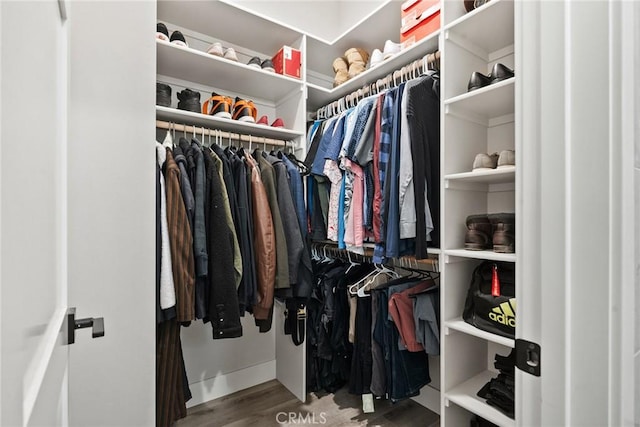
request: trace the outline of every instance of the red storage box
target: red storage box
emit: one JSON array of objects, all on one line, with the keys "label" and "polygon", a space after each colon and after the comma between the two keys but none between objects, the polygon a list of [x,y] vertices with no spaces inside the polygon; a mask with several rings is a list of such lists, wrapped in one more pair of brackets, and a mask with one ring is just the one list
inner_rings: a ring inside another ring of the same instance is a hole
[{"label": "red storage box", "polygon": [[[409,0],[403,4],[403,14],[400,39],[404,49],[431,34],[440,28],[440,11],[441,6],[439,1],[427,0]],[[405,5],[407,10],[405,15]]]},{"label": "red storage box", "polygon": [[301,66],[301,52],[298,50],[284,45],[275,55],[272,59],[276,73],[297,78],[301,78],[300,74]]}]

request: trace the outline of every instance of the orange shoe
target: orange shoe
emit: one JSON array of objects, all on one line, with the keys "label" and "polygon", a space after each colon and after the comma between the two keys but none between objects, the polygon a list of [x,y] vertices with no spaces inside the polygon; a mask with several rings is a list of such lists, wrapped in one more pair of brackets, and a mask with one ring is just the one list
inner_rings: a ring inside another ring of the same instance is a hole
[{"label": "orange shoe", "polygon": [[257,115],[257,109],[252,101],[243,100],[236,96],[235,102],[233,108],[233,119],[236,120],[255,123]]},{"label": "orange shoe", "polygon": [[221,118],[231,119],[232,117],[231,111],[233,102],[231,98],[225,96],[219,95],[212,91],[212,95],[202,106],[202,113],[216,117]]}]

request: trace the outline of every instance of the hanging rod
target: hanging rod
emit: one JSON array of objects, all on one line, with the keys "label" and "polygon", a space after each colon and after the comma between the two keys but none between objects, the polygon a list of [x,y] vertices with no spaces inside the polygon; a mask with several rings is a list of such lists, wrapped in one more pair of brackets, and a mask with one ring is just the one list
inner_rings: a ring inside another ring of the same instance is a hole
[{"label": "hanging rod", "polygon": [[365,85],[361,88],[330,103],[320,108],[316,112],[316,118],[321,119],[327,119],[349,108],[355,107],[358,102],[368,96],[378,94],[385,90],[395,87],[399,84],[418,77],[429,69],[439,70],[441,54],[439,50],[437,50],[409,63],[402,67],[391,72],[384,77]]},{"label": "hanging rod", "polygon": [[[365,253],[361,254],[337,248],[336,242],[328,241],[321,241],[319,242],[312,242],[312,247],[318,250],[331,255],[335,258],[339,258],[343,260],[352,260],[362,262],[372,263],[373,252],[373,248],[365,246]],[[413,256],[406,256],[395,258],[388,258],[384,265],[387,265],[401,268],[406,267],[422,270],[439,272],[439,261],[436,255],[430,254],[429,255],[436,258],[417,259]]]},{"label": "hanging rod", "polygon": [[156,120],[156,128],[160,129],[173,130],[190,134],[195,136],[199,135],[215,137],[243,142],[253,143],[259,145],[263,144],[275,147],[286,147],[293,149],[293,143],[289,141],[275,139],[232,132],[222,131],[218,129],[210,129],[205,127],[181,124],[165,121]]}]

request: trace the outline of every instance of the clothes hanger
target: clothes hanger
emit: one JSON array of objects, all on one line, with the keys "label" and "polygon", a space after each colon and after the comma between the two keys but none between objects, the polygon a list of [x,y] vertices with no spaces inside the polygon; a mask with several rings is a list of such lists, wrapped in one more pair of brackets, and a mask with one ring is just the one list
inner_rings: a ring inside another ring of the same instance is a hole
[{"label": "clothes hanger", "polygon": [[359,264],[353,261],[351,257],[351,252],[349,251],[347,251],[347,255],[349,263],[350,263],[346,271],[345,272],[346,275],[351,269]]}]

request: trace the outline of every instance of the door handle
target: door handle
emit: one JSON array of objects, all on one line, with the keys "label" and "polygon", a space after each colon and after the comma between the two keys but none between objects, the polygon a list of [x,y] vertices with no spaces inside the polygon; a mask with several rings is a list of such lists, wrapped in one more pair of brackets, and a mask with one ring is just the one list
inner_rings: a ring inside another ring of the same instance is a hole
[{"label": "door handle", "polygon": [[104,320],[102,317],[98,318],[91,318],[75,319],[76,313],[76,308],[73,307],[68,308],[66,318],[67,344],[71,344],[75,343],[75,333],[76,329],[88,328],[92,327],[92,338],[96,338],[103,337],[105,333],[104,330]]}]

